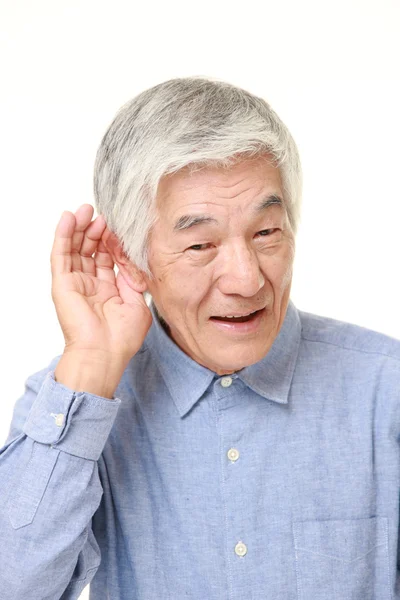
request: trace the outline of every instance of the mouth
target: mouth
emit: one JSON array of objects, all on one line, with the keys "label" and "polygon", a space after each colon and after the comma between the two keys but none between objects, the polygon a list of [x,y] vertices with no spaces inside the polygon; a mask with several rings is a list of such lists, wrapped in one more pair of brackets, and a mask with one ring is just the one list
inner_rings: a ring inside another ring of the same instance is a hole
[{"label": "mouth", "polygon": [[264,309],[261,309],[250,313],[238,315],[234,315],[214,316],[210,317],[211,320],[219,322],[232,323],[243,323],[250,322],[256,319],[258,315],[264,311]]},{"label": "mouth", "polygon": [[213,316],[209,319],[210,324],[221,334],[233,336],[237,340],[245,336],[245,337],[250,336],[252,337],[260,333],[267,309],[265,308],[245,314],[241,314]]}]

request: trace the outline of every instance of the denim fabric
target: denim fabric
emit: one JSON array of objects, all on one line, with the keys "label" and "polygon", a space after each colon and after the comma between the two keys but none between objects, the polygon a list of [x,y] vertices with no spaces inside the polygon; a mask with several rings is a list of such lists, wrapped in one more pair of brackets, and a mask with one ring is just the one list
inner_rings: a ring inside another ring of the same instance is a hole
[{"label": "denim fabric", "polygon": [[25,393],[16,402],[9,435],[0,453],[0,600],[74,600],[90,581],[90,600],[400,600],[399,502],[400,480],[400,341],[364,328],[298,310],[290,300],[284,324],[265,359],[230,376],[223,378],[194,362],[176,346],[163,329],[152,306],[153,324],[140,351],[129,363],[112,400],[66,388],[53,379],[58,356],[46,368],[26,379]]}]

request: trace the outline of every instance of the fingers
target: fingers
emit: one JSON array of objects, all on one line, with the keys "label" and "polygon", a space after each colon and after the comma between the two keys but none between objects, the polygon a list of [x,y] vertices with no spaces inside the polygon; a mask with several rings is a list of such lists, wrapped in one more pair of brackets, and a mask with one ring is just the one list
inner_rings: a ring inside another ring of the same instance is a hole
[{"label": "fingers", "polygon": [[62,274],[71,271],[72,264],[71,251],[73,234],[75,230],[76,220],[74,215],[70,211],[65,211],[61,217],[56,228],[54,241],[51,253],[51,270],[53,276]]},{"label": "fingers", "polygon": [[115,283],[114,261],[103,242],[100,241],[95,255],[94,260],[96,271],[96,277],[102,280],[106,280],[112,282],[110,283]]},{"label": "fingers", "polygon": [[[96,276],[96,266],[107,269],[113,273],[113,260],[101,240],[102,235],[106,227],[105,219],[102,215],[91,221],[93,214],[93,206],[84,203],[74,214],[68,210],[63,213],[57,226],[51,256],[51,266],[53,275],[74,271],[82,271]],[[95,258],[92,257],[95,252]]]},{"label": "fingers", "polygon": [[85,235],[86,230],[91,223],[94,211],[93,205],[85,204],[78,208],[75,214],[76,222],[75,230],[73,234],[71,248],[72,264],[72,268],[74,271],[83,270],[82,262],[80,254],[81,248]]},{"label": "fingers", "polygon": [[[86,273],[97,275],[96,268],[100,266],[113,269],[114,264],[113,260],[108,252],[101,239],[106,227],[105,218],[101,215],[91,222],[91,223],[84,232],[79,255],[81,262],[81,270]],[[93,254],[95,255],[93,259]]]}]

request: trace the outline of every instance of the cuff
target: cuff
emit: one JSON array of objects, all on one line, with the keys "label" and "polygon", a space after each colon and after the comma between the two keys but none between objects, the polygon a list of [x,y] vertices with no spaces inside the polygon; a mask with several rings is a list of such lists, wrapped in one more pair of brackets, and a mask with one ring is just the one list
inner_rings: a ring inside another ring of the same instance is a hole
[{"label": "cuff", "polygon": [[50,445],[64,452],[90,460],[98,460],[102,452],[116,417],[121,402],[119,398],[109,399],[85,392],[76,392],[55,381],[53,369],[47,373],[39,392],[32,406],[22,431],[29,437],[41,443]]}]

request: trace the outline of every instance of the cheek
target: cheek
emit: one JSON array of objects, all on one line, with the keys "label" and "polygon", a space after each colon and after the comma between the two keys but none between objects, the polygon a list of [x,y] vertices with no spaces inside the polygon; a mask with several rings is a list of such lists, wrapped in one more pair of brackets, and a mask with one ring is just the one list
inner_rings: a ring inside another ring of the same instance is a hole
[{"label": "cheek", "polygon": [[187,308],[187,310],[193,313],[198,311],[204,302],[208,299],[212,289],[212,281],[213,283],[212,275],[208,272],[207,268],[197,270],[196,275],[192,274],[185,277],[180,281],[179,290],[179,296],[185,304]]},{"label": "cheek", "polygon": [[280,289],[284,292],[290,284],[292,279],[293,271],[294,250],[291,246],[287,252],[284,263],[282,264],[280,272]]},{"label": "cheek", "polygon": [[280,255],[276,255],[265,260],[262,265],[262,270],[266,278],[275,290],[279,290],[283,292],[291,282],[293,269],[294,252],[293,248],[289,245]]},{"label": "cheek", "polygon": [[213,275],[212,269],[207,267],[200,267],[194,271],[184,264],[178,261],[174,264],[170,264],[153,271],[154,275],[154,281],[149,287],[150,294],[157,295],[160,302],[169,313],[182,314],[188,312],[192,313],[196,312],[201,304],[208,295],[212,287]]}]

